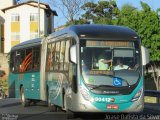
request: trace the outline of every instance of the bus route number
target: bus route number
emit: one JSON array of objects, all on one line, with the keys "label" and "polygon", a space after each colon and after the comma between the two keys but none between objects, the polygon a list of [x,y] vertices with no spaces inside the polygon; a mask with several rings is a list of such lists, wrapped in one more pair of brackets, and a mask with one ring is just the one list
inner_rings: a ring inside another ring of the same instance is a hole
[{"label": "bus route number", "polygon": [[94,101],[95,99],[95,102],[110,102],[111,100],[111,98],[107,98],[95,97]]}]

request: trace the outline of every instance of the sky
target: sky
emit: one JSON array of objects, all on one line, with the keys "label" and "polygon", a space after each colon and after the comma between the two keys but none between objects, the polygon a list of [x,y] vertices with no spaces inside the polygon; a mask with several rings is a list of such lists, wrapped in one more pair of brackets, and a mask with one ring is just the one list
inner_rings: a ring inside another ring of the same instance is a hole
[{"label": "sky", "polygon": [[[56,7],[54,6],[54,2],[58,0],[40,0],[40,2],[44,2],[49,4],[52,9],[56,10],[56,11],[58,15],[59,16],[55,16],[55,21],[54,25],[55,23],[55,28],[60,27],[58,26],[64,25],[67,21],[67,20],[63,15],[61,11]],[[116,0],[118,7],[121,8],[125,3],[126,5],[126,3],[131,5],[139,9],[141,9],[140,0],[121,0]],[[155,9],[160,8],[160,0],[141,0],[142,1],[146,3],[154,10],[157,10]],[[28,1],[26,0],[19,0],[22,2]],[[95,0],[97,1],[99,0]]]}]

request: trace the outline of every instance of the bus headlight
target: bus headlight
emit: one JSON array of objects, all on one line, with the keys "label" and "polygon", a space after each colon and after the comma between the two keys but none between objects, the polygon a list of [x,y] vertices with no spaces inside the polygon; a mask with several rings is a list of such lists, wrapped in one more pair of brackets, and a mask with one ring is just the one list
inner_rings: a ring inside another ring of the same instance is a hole
[{"label": "bus headlight", "polygon": [[82,87],[80,87],[80,92],[85,100],[92,102],[95,100],[91,97],[86,89]]},{"label": "bus headlight", "polygon": [[136,101],[140,98],[143,93],[143,86],[135,95],[131,100],[132,102]]}]

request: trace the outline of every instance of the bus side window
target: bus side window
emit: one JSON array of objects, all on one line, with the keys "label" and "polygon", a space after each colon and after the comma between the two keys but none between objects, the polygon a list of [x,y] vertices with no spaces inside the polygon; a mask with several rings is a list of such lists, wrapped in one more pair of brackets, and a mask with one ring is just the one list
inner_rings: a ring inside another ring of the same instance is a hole
[{"label": "bus side window", "polygon": [[64,65],[64,71],[68,71],[69,69],[68,70],[69,66],[69,50],[70,44],[70,40],[67,40],[66,43],[65,52]]},{"label": "bus side window", "polygon": [[54,63],[55,59],[55,55],[56,47],[55,43],[51,43],[48,45],[47,56],[46,69],[46,71],[53,71],[54,69],[54,65],[55,61]]},{"label": "bus side window", "polygon": [[65,50],[65,41],[61,41],[60,55],[60,70],[63,70],[64,68],[64,64]]},{"label": "bus side window", "polygon": [[51,52],[51,44],[48,44],[47,53],[47,55],[46,62],[47,60],[46,65],[46,71],[49,71],[50,70],[51,62],[51,55],[52,57]]},{"label": "bus side window", "polygon": [[54,70],[58,70],[59,69],[59,65],[60,55],[60,42],[57,42],[56,45],[55,57],[54,64]]},{"label": "bus side window", "polygon": [[21,55],[20,50],[16,50],[18,51],[15,51],[14,58],[15,56],[14,61],[14,72],[18,72],[16,73],[20,72],[21,60]]},{"label": "bus side window", "polygon": [[33,49],[33,71],[41,70],[40,69],[40,46],[36,47]]},{"label": "bus side window", "polygon": [[53,70],[54,69],[54,65],[55,55],[56,47],[55,43],[52,43],[51,52],[51,63],[50,70]]},{"label": "bus side window", "polygon": [[26,49],[26,54],[24,59],[21,65],[21,72],[29,71],[32,70],[32,65],[33,63],[32,58],[33,54],[32,51],[33,53],[32,48],[28,48],[30,49]]},{"label": "bus side window", "polygon": [[27,50],[23,49],[20,51],[20,57],[21,55],[20,62],[20,73],[21,71],[22,63],[25,57],[25,51]]},{"label": "bus side window", "polygon": [[10,70],[11,72],[15,72],[15,61],[16,63],[15,58],[16,58],[15,54],[16,56],[15,52],[16,51],[12,52],[11,51],[10,62]]}]

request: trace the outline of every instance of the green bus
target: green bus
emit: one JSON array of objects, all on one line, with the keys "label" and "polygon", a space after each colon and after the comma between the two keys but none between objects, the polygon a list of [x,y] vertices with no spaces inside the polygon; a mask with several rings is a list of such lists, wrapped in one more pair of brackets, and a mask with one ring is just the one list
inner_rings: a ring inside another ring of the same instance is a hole
[{"label": "green bus", "polygon": [[55,111],[60,108],[68,112],[68,117],[73,117],[75,113],[82,113],[86,112],[90,113],[94,112],[101,113],[105,113],[109,112],[113,113],[120,112],[126,113],[131,112],[139,112],[143,110],[144,106],[144,81],[143,66],[149,62],[149,54],[146,48],[142,47],[140,37],[132,30],[126,27],[107,25],[73,25],[62,30],[50,34],[47,38],[30,40],[16,46],[11,49],[9,83],[9,95],[13,97],[20,98],[24,106],[28,106],[31,102],[44,101],[48,103],[50,110]]}]

